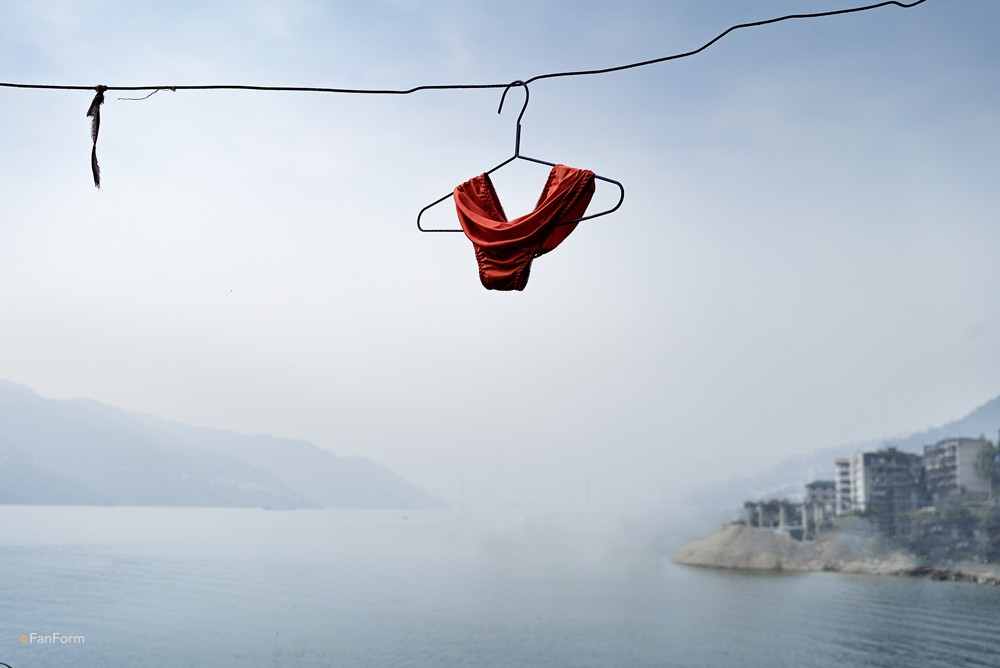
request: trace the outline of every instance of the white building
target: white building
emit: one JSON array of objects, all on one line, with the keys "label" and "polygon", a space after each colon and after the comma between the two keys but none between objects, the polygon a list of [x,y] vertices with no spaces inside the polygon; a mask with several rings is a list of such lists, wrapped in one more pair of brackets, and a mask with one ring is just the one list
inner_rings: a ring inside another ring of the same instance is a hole
[{"label": "white building", "polygon": [[955,494],[989,495],[989,480],[981,477],[975,471],[976,460],[983,445],[983,440],[968,438],[951,438],[924,447],[923,465],[926,472],[926,482],[928,494],[937,503]]},{"label": "white building", "polygon": [[847,514],[852,511],[851,502],[851,460],[846,458],[835,459],[835,477],[834,481],[835,487],[834,493],[835,497],[835,515],[839,517]]}]

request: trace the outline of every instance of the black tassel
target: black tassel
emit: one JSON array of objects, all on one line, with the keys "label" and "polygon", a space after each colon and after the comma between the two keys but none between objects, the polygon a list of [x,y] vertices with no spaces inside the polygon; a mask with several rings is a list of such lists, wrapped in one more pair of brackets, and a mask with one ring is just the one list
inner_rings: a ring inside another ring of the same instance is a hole
[{"label": "black tassel", "polygon": [[92,169],[95,187],[100,189],[100,170],[97,158],[96,148],[100,126],[100,107],[104,101],[104,93],[108,86],[100,85],[95,87],[96,93],[86,115],[92,119],[91,130],[93,144],[91,160]]}]

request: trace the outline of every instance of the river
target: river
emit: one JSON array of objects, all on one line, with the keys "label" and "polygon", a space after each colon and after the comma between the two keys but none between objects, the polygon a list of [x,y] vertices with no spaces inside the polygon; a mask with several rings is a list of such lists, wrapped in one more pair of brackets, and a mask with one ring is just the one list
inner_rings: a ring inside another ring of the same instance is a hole
[{"label": "river", "polygon": [[591,667],[795,668],[1000,666],[1000,588],[916,579],[819,573],[755,574],[677,566],[669,560],[673,549],[691,537],[691,526],[672,512],[561,513],[536,510],[376,511],[0,506],[0,660],[16,668],[70,667],[265,666]]}]

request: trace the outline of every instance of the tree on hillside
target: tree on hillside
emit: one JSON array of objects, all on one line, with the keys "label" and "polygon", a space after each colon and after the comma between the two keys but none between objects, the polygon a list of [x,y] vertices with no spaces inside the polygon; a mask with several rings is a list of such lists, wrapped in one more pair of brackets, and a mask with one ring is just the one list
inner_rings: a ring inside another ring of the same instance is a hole
[{"label": "tree on hillside", "polygon": [[980,436],[983,443],[978,455],[975,467],[977,475],[990,481],[990,498],[992,499],[994,495],[994,491],[1000,484],[1000,449],[984,436]]},{"label": "tree on hillside", "polygon": [[980,531],[982,535],[981,546],[981,556],[987,561],[995,563],[1000,563],[1000,506],[993,506],[987,512],[980,525]]},{"label": "tree on hillside", "polygon": [[980,527],[980,520],[976,513],[957,497],[952,497],[934,508],[911,513],[908,524],[911,530],[906,533],[897,535],[898,543],[917,554],[936,562],[951,560],[968,559],[976,556],[977,550],[992,547],[992,543],[980,545],[977,539]]}]

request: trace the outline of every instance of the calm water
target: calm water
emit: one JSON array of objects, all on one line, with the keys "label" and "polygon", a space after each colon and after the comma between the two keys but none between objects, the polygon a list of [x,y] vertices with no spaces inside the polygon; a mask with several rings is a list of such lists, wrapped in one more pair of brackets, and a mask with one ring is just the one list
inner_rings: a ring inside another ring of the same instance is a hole
[{"label": "calm water", "polygon": [[[1000,657],[1000,588],[918,580],[822,574],[754,575],[677,567],[664,557],[689,536],[663,517],[558,515],[541,513],[300,511],[23,507],[0,507],[0,660],[19,668],[63,666],[256,666],[691,667],[794,668],[999,666]],[[55,643],[21,642],[29,634],[58,636]]]}]

